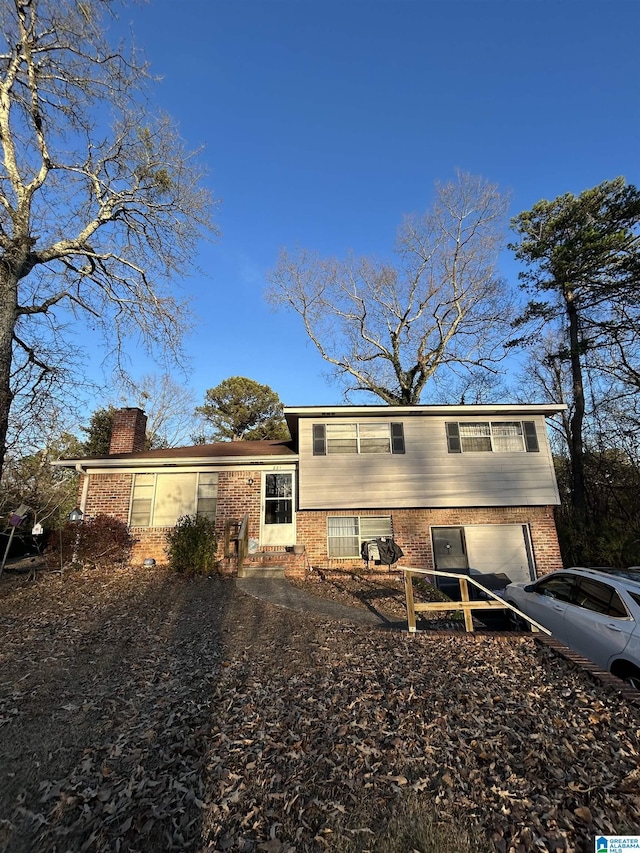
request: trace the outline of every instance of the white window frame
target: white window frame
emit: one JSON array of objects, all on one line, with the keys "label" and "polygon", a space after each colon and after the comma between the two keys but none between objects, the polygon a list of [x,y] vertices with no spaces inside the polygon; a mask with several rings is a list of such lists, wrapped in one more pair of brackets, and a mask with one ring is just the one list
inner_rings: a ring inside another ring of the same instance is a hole
[{"label": "white window frame", "polygon": [[[461,453],[480,453],[493,452],[497,453],[518,452],[526,452],[524,428],[522,421],[459,421],[458,425]],[[476,436],[475,437],[489,439],[489,446],[485,449],[465,449],[464,444],[465,438],[471,440],[475,436],[463,436],[463,427],[467,426],[480,427],[487,425],[489,434]],[[496,445],[502,436],[494,434],[494,430],[498,432],[497,428],[507,425],[514,425],[518,427],[519,431],[514,437],[520,437],[520,447],[516,447],[502,448]]]},{"label": "white window frame", "polygon": [[[391,433],[391,424],[387,421],[377,423],[329,423],[325,425],[326,435],[326,455],[355,454],[391,454],[392,450]],[[348,437],[342,440],[355,441],[353,450],[337,449],[331,449],[332,443],[339,440],[336,436],[332,437],[331,432],[337,433],[350,428],[354,433],[353,438]],[[365,449],[367,441],[384,443],[385,447],[381,449]],[[366,435],[367,431],[371,432],[380,431],[380,436]]]},{"label": "white window frame", "polygon": [[[213,503],[213,509],[200,513],[215,521],[217,506],[218,472],[206,472],[182,471],[165,472],[142,471],[133,474],[129,506],[129,526],[139,528],[170,527],[174,526],[178,519],[174,520],[172,524],[156,524],[156,501],[158,494],[158,482],[160,477],[183,476],[194,476],[192,507],[190,512],[182,514],[198,513],[198,508],[202,501],[208,501]],[[139,477],[146,477],[153,478],[151,483],[146,486],[149,490],[150,497],[144,499],[150,501],[149,511],[145,523],[134,522],[134,513],[136,500],[141,501],[140,497],[136,497],[136,484],[141,488],[146,488],[143,484],[136,482]],[[215,490],[215,497],[211,492]]]},{"label": "white window frame", "polygon": [[[372,516],[342,515],[340,516],[327,516],[327,553],[329,558],[336,559],[352,559],[361,557],[363,543],[378,538],[393,537],[392,516]],[[358,539],[357,553],[343,554],[332,554],[332,540],[347,538]],[[330,522],[333,520],[346,522],[350,520],[355,522],[354,528],[357,531],[350,536],[331,536],[331,527]],[[375,521],[384,522],[384,533],[382,529],[383,525],[380,525],[379,532],[370,532]],[[368,524],[372,526],[367,529]]]}]

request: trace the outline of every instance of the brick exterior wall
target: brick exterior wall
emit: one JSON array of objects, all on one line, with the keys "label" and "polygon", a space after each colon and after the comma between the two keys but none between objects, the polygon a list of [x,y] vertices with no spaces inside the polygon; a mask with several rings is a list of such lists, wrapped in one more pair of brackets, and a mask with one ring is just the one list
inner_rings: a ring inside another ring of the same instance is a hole
[{"label": "brick exterior wall", "polygon": [[305,544],[310,565],[329,569],[362,568],[364,562],[360,559],[343,559],[329,558],[327,552],[327,516],[392,516],[394,538],[405,554],[397,565],[429,569],[434,569],[430,530],[431,526],[459,526],[475,524],[528,524],[532,541],[533,555],[537,574],[542,575],[563,567],[562,563],[552,507],[548,506],[534,507],[502,507],[445,509],[405,509],[393,510],[385,509],[369,510],[306,511],[297,513],[297,539]]},{"label": "brick exterior wall", "polygon": [[225,525],[228,520],[241,520],[246,513],[249,517],[249,530],[248,534],[250,539],[259,539],[260,532],[261,492],[261,476],[259,471],[224,471],[219,473],[218,480],[218,498],[216,520],[216,532],[220,543],[224,538]]},{"label": "brick exterior wall", "polygon": [[[248,539],[259,541],[261,521],[261,471],[220,471],[218,478],[218,498],[216,518],[216,533],[218,540],[218,556],[221,570],[226,574],[236,574],[236,557],[224,558],[225,529],[228,522],[235,521],[240,522],[246,513],[248,517]],[[306,570],[306,555],[298,556],[281,548],[265,546],[260,548],[260,554],[250,554],[247,560],[247,566],[284,566],[287,574],[294,576],[303,576]]]},{"label": "brick exterior wall", "polygon": [[[216,533],[218,541],[218,557],[221,561],[222,572],[235,574],[235,560],[224,560],[224,542],[226,521],[241,520],[245,514],[249,515],[249,538],[258,540],[260,533],[260,511],[261,483],[260,472],[244,471],[221,471],[218,476],[218,499],[216,519]],[[133,474],[119,473],[91,474],[84,511],[87,518],[105,513],[128,524],[130,499],[133,480]],[[166,562],[166,534],[171,528],[143,528],[133,527],[130,532],[136,540],[132,555],[132,562],[139,565],[147,558],[154,558],[158,564]],[[304,560],[294,559],[293,555],[283,554],[283,559],[296,575],[304,572]],[[79,487],[79,496],[82,496],[83,482],[82,478]],[[275,560],[265,560],[266,564]]]},{"label": "brick exterior wall", "polygon": [[[102,514],[106,514],[128,524],[129,516],[129,507],[133,475],[121,472],[113,473],[94,473],[89,475],[89,485],[84,510],[85,517],[93,517]],[[84,477],[82,477],[79,486],[79,496],[83,491]]]},{"label": "brick exterior wall", "polygon": [[147,417],[138,407],[118,409],[113,415],[112,431],[109,454],[114,454],[132,452],[140,452],[145,449]]},{"label": "brick exterior wall", "polygon": [[166,535],[173,528],[165,527],[145,528],[131,527],[130,531],[135,541],[131,560],[132,564],[142,564],[146,558],[150,558],[155,560],[157,564],[165,564],[167,561],[166,546],[167,546]]},{"label": "brick exterior wall", "polygon": [[228,471],[218,473],[218,497],[216,517],[216,533],[218,541],[218,557],[220,561],[220,569],[224,574],[236,575],[236,557],[225,558],[224,553],[225,531],[227,522],[240,522],[246,513],[249,517],[248,526],[248,538],[259,540],[260,526],[260,512],[261,484],[260,472],[242,471]]},{"label": "brick exterior wall", "polygon": [[[430,530],[431,526],[461,526],[475,524],[528,524],[537,574],[542,575],[562,567],[552,506],[431,509],[305,511],[296,513],[297,541],[305,545],[306,553],[302,559],[282,554],[282,561],[293,575],[303,573],[306,564],[327,569],[363,568],[362,559],[329,559],[327,552],[327,516],[378,516],[391,514],[395,539],[405,553],[398,565],[434,568]],[[222,572],[235,574],[235,559],[224,559],[224,539],[226,521],[241,520],[245,513],[249,515],[249,538],[258,540],[260,533],[260,471],[221,471],[218,478],[218,502],[216,524],[218,551]],[[91,474],[84,514],[90,517],[105,513],[128,523],[130,498],[133,474],[121,473]],[[146,558],[154,558],[159,564],[166,561],[165,549],[167,528],[131,528],[136,541],[131,562],[140,563]],[[267,556],[260,562],[275,562]]]}]

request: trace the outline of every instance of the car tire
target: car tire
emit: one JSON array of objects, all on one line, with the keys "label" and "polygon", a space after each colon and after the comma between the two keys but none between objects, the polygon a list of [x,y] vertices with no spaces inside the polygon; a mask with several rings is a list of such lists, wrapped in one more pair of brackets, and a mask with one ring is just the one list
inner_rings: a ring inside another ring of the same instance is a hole
[{"label": "car tire", "polygon": [[640,690],[640,669],[628,662],[624,662],[623,665],[613,666],[612,669],[612,674],[616,676],[632,688],[636,690]]},{"label": "car tire", "polygon": [[507,610],[507,619],[509,627],[509,630],[523,632],[529,632],[531,629],[531,625],[517,613],[510,609]]},{"label": "car tire", "polygon": [[627,673],[624,678],[625,683],[634,689],[640,691],[640,670],[636,671]]}]

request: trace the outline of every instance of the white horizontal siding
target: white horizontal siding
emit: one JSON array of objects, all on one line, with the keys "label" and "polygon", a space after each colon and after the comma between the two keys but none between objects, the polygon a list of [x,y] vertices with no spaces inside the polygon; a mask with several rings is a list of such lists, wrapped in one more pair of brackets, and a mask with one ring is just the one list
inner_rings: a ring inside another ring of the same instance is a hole
[{"label": "white horizontal siding", "polygon": [[[544,417],[523,417],[536,423],[540,452],[480,453],[448,453],[445,426],[447,417],[395,417],[371,419],[378,422],[401,421],[404,425],[406,454],[343,454],[312,456],[312,424],[325,422],[320,419],[300,419],[300,451],[299,504],[301,509],[399,507],[434,507],[545,505],[559,503]],[[330,420],[351,423],[354,419],[343,418]],[[514,415],[501,420],[517,420]],[[488,418],[474,418],[481,422]]]}]

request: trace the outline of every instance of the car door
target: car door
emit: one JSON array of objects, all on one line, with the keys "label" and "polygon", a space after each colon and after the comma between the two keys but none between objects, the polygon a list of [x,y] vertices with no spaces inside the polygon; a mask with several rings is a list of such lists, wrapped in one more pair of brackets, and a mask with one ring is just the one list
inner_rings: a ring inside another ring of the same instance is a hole
[{"label": "car door", "polygon": [[565,618],[566,644],[605,669],[609,669],[609,660],[623,652],[635,627],[635,623],[615,589],[604,581],[582,577],[578,579],[574,603],[566,605]]},{"label": "car door", "polygon": [[560,574],[543,579],[536,584],[526,594],[522,610],[542,625],[548,628],[557,639],[566,642],[565,635],[565,614],[568,604],[573,598],[576,585],[576,576],[569,574]]}]

